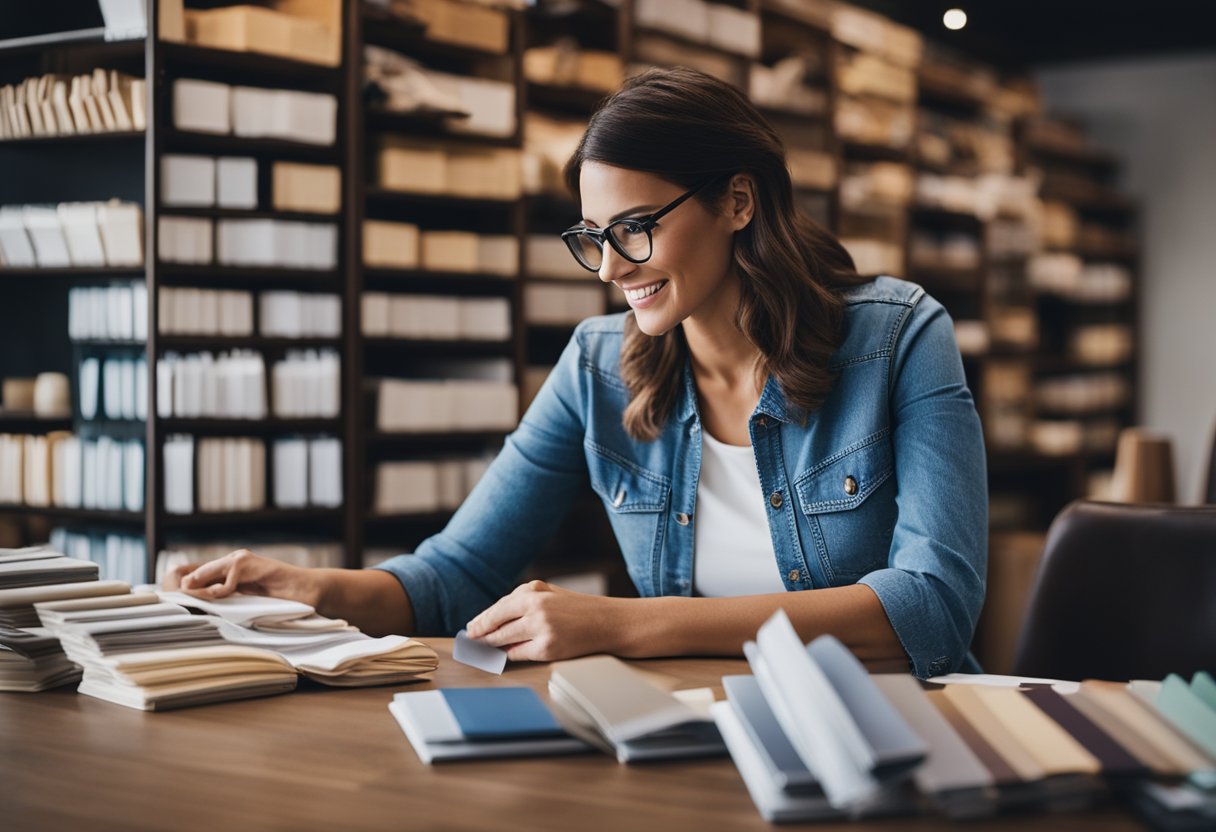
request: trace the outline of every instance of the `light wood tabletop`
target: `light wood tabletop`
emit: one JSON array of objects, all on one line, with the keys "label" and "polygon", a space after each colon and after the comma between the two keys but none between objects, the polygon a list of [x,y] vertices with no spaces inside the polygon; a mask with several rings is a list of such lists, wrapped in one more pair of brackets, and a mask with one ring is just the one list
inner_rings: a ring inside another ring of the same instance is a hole
[{"label": "light wood tabletop", "polygon": [[[441,654],[434,680],[403,687],[338,689],[305,682],[292,694],[157,713],[138,712],[74,693],[71,687],[35,694],[0,693],[0,828],[7,830],[343,830],[388,829],[433,830],[756,830],[769,828],[756,811],[732,763],[728,758],[621,765],[604,754],[422,765],[386,707],[394,692],[440,686],[527,685],[546,695],[547,665],[514,664],[499,678],[451,661],[451,639],[424,639]],[[1028,815],[983,821],[981,828],[1112,832],[1145,828],[1120,808],[1079,813]],[[713,686],[719,699],[721,675],[748,672],[743,659],[665,659],[633,663],[674,688]],[[976,826],[928,816],[850,824],[814,824],[816,829],[964,830]]]}]

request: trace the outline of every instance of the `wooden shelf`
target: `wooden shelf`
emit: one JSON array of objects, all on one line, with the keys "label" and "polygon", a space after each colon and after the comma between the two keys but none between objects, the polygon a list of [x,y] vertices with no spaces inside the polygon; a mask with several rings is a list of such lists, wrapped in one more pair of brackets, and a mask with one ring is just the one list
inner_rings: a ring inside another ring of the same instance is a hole
[{"label": "wooden shelf", "polygon": [[474,210],[507,211],[521,203],[520,199],[481,198],[442,194],[431,194],[400,191],[369,184],[364,191],[368,201],[401,206],[446,209],[450,208]]},{"label": "wooden shelf", "polygon": [[483,61],[487,59],[510,60],[510,52],[504,53],[490,52],[466,46],[445,43],[427,38],[424,24],[411,22],[363,3],[362,14],[365,43],[404,53],[415,59],[449,61]]},{"label": "wooden shelf", "polygon": [[338,158],[341,149],[336,145],[321,145],[276,138],[252,138],[229,134],[217,134],[179,130],[171,127],[164,127],[161,131],[166,152],[199,153],[217,155],[252,156],[262,158],[281,158],[331,162]]},{"label": "wooden shelf", "polygon": [[111,131],[107,132],[48,136],[33,136],[0,140],[0,150],[10,147],[20,148],[65,146],[78,148],[82,145],[102,145],[110,143],[119,143],[141,141],[146,137],[145,131]]},{"label": "wooden shelf", "polygon": [[428,340],[408,339],[389,337],[365,337],[361,341],[366,350],[394,354],[403,353],[421,356],[484,357],[509,357],[513,355],[514,345],[513,341]]},{"label": "wooden shelf", "polygon": [[144,53],[145,38],[139,38],[116,40],[106,40],[104,27],[66,31],[33,36],[0,40],[0,59],[36,52],[65,48],[80,49],[84,48],[104,50],[111,57],[126,56],[133,56]]},{"label": "wooden shelf", "polygon": [[228,287],[240,289],[263,288],[298,288],[302,285],[327,288],[337,290],[341,284],[341,274],[336,270],[319,270],[202,265],[170,264],[156,265],[156,278],[158,282],[175,286],[188,285],[217,288]]},{"label": "wooden shelf", "polygon": [[267,219],[327,223],[337,223],[341,221],[341,212],[326,213],[261,209],[245,209],[214,207],[180,206],[161,205],[158,209],[158,216],[173,217],[177,216],[222,219]]},{"label": "wooden shelf", "polygon": [[870,144],[848,139],[842,139],[840,144],[842,154],[847,158],[865,161],[889,161],[911,163],[912,157],[912,147],[896,147],[888,145]]},{"label": "wooden shelf", "polygon": [[332,527],[340,524],[344,511],[340,508],[310,507],[297,509],[267,508],[249,511],[204,512],[196,510],[193,514],[183,515],[166,513],[159,520],[164,528],[173,530],[218,527],[228,531],[235,528],[273,527],[286,530],[301,527]]},{"label": "wooden shelf", "polygon": [[367,284],[364,288],[376,291],[406,291],[466,294],[472,293],[500,295],[513,293],[518,282],[517,278],[459,272],[442,272],[364,267],[363,272]]},{"label": "wooden shelf", "polygon": [[145,520],[144,511],[134,512],[122,510],[83,509],[59,507],[43,507],[24,505],[0,504],[0,516],[16,514],[16,515],[41,516],[54,520],[84,524],[144,525]]},{"label": "wooden shelf", "polygon": [[161,41],[159,45],[165,61],[172,70],[170,74],[179,75],[178,69],[187,70],[189,76],[241,84],[268,83],[280,87],[292,87],[330,90],[337,87],[342,78],[342,68],[263,53],[213,48],[192,44]]},{"label": "wooden shelf", "polygon": [[240,336],[220,335],[193,335],[161,334],[156,337],[157,350],[237,349],[262,349],[279,351],[283,350],[324,348],[341,349],[344,343],[340,337],[304,337],[298,338],[261,336],[257,335]]},{"label": "wooden shelf", "polygon": [[518,128],[512,136],[500,136],[452,131],[447,123],[449,119],[459,123],[460,117],[453,115],[443,117],[430,114],[402,113],[389,112],[369,107],[366,112],[367,132],[380,133],[398,133],[412,137],[425,137],[438,140],[495,147],[520,147],[522,134]]},{"label": "wooden shelf", "polygon": [[38,279],[42,278],[53,279],[114,279],[137,278],[142,279],[145,275],[144,267],[80,267],[50,268],[4,267],[0,266],[0,279]]},{"label": "wooden shelf", "polygon": [[158,419],[157,423],[161,433],[187,433],[204,436],[209,435],[237,436],[241,435],[264,436],[297,433],[339,433],[342,428],[341,417],[327,418],[306,417],[302,418],[266,417],[261,419],[169,417]]},{"label": "wooden shelf", "polygon": [[450,432],[388,432],[372,429],[364,433],[368,447],[380,450],[396,450],[409,449],[427,452],[456,447],[464,448],[492,443],[500,443],[511,431],[466,431],[454,430]]},{"label": "wooden shelf", "polygon": [[55,417],[40,416],[31,411],[15,411],[0,409],[0,433],[25,433],[40,434],[52,431],[63,430],[70,430],[72,426],[72,420],[70,415]]}]

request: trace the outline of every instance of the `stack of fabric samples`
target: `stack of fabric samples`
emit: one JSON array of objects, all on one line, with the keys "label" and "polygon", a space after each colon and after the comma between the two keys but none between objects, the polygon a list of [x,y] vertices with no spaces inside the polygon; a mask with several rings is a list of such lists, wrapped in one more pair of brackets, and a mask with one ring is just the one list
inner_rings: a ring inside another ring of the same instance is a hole
[{"label": "stack of fabric samples", "polygon": [[777,613],[745,648],[754,675],[723,678],[727,699],[714,705],[713,714],[757,808],[768,821],[789,821],[937,811],[951,818],[974,818],[1009,810],[1064,810],[1088,807],[1113,796],[1128,801],[1159,829],[1216,828],[1216,683],[1208,673],[1197,673],[1189,681],[1176,674],[1161,682],[1082,682],[959,674],[923,682],[907,675],[869,675],[844,646],[828,635],[803,646],[783,613]]},{"label": "stack of fabric samples", "polygon": [[79,692],[141,710],[157,710],[286,692],[295,688],[299,674],[329,685],[350,686],[396,683],[417,680],[437,667],[437,655],[427,646],[401,635],[372,639],[345,622],[319,616],[311,606],[283,599],[238,594],[221,600],[201,600],[182,593],[129,592],[122,595],[43,602],[34,606],[44,626],[58,638],[69,657],[84,669]]},{"label": "stack of fabric samples", "polygon": [[69,558],[48,548],[35,546],[19,549],[0,549],[0,691],[35,692],[79,681],[80,669],[66,657],[57,639],[40,625],[33,604],[40,601],[130,592],[130,586],[121,581],[99,581],[99,566],[91,561]]}]

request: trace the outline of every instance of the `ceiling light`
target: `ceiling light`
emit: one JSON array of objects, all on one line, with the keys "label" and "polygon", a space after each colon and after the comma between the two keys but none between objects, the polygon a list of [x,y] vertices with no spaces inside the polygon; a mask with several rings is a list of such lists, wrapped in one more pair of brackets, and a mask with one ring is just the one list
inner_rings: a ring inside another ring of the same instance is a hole
[{"label": "ceiling light", "polygon": [[959,30],[965,27],[967,20],[967,15],[963,10],[956,8],[952,8],[945,12],[943,18],[943,23],[947,29],[954,30]]}]

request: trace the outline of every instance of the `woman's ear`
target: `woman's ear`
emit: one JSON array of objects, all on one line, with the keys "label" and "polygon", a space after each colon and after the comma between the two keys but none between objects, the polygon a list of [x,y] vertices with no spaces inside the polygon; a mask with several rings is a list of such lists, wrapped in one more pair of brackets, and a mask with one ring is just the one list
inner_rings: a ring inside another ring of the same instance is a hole
[{"label": "woman's ear", "polygon": [[725,197],[727,214],[732,226],[732,230],[739,231],[747,227],[750,223],[754,214],[756,201],[754,181],[750,175],[741,173],[733,176],[726,191]]}]

